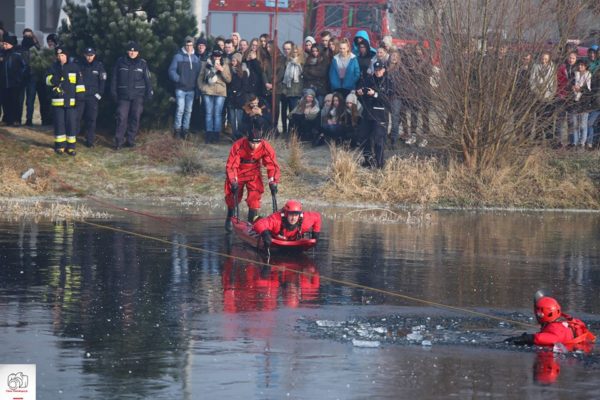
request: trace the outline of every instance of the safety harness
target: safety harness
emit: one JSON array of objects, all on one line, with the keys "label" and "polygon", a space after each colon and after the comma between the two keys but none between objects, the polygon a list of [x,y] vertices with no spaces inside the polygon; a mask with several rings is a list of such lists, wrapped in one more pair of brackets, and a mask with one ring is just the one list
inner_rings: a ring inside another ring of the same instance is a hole
[{"label": "safety harness", "polygon": [[570,329],[572,330],[574,339],[564,344],[567,345],[574,345],[579,344],[583,342],[587,342],[594,343],[596,338],[587,327],[585,323],[581,320],[564,313],[561,314],[565,319],[565,321]]}]

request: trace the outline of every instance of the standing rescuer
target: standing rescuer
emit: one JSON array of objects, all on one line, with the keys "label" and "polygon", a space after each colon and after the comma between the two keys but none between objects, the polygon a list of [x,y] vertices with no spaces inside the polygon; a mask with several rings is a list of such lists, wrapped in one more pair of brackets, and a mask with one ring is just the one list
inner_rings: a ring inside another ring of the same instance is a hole
[{"label": "standing rescuer", "polygon": [[246,201],[249,208],[248,221],[253,222],[258,215],[258,210],[260,209],[261,197],[264,190],[260,165],[266,166],[270,190],[273,195],[277,193],[277,186],[280,176],[280,170],[274,149],[266,140],[262,139],[262,130],[254,129],[249,132],[247,137],[243,137],[233,144],[226,165],[225,199],[228,209],[225,228],[229,233],[232,229],[231,217],[233,217],[236,205],[235,200],[239,205],[245,185],[247,193]]},{"label": "standing rescuer", "polygon": [[85,49],[84,54],[84,59],[81,65],[81,70],[84,84],[86,89],[84,99],[78,106],[78,121],[81,127],[85,129],[86,147],[93,147],[95,138],[96,123],[98,112],[98,104],[104,93],[107,75],[102,62],[96,59],[96,50],[90,47]]},{"label": "standing rescuer", "polygon": [[85,91],[85,88],[79,66],[75,63],[69,61],[68,54],[62,46],[57,46],[55,50],[57,60],[52,65],[46,77],[46,84],[52,88],[52,97],[51,104],[54,110],[54,130],[55,140],[54,149],[57,154],[62,154],[66,153],[72,156],[76,154],[75,148],[76,142],[77,116],[76,104],[78,98],[81,98]]}]

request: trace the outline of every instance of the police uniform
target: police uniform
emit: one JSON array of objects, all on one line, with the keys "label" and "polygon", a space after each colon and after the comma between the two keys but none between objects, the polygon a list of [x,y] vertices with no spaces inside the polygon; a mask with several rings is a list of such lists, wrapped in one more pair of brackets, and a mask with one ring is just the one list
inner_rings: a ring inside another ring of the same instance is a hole
[{"label": "police uniform", "polygon": [[77,97],[81,98],[85,91],[80,69],[77,64],[69,61],[68,55],[62,47],[57,47],[55,52],[58,57],[61,54],[65,54],[67,58],[67,62],[62,66],[59,60],[55,61],[49,70],[46,79],[46,84],[51,87],[52,97],[51,104],[54,111],[54,128],[55,142],[54,147],[57,154],[66,153],[70,155],[75,155],[76,134],[77,124]]},{"label": "police uniform", "polygon": [[[78,111],[78,115],[77,120],[81,129],[77,129],[80,133],[85,129],[86,146],[92,147],[94,143],[97,117],[98,113],[98,103],[104,93],[107,76],[103,63],[94,58],[91,63],[84,59],[80,65],[82,75],[85,88],[85,94],[81,99],[77,107]],[[84,53],[87,56],[96,54],[95,49],[91,48],[87,48]]]},{"label": "police uniform", "polygon": [[[135,138],[139,127],[139,123],[143,108],[144,99],[150,99],[153,94],[150,79],[150,73],[148,69],[146,61],[138,56],[133,59],[127,56],[118,59],[113,71],[111,87],[111,93],[117,104],[115,144],[117,150],[124,144],[131,147],[135,145]],[[129,42],[127,46],[127,51],[139,51],[139,46],[134,42]]]},{"label": "police uniform", "polygon": [[[363,93],[362,98],[365,111],[362,123],[362,136],[365,141],[362,146],[365,158],[373,158],[374,165],[378,168],[383,168],[384,162],[384,146],[388,128],[388,115],[390,108],[391,85],[386,70],[380,79],[375,74],[362,77],[358,87],[363,89]],[[375,70],[386,68],[384,63],[377,61],[374,65]],[[365,91],[366,87],[374,91],[373,96],[369,96]],[[369,140],[373,145],[374,154],[371,157]]]}]

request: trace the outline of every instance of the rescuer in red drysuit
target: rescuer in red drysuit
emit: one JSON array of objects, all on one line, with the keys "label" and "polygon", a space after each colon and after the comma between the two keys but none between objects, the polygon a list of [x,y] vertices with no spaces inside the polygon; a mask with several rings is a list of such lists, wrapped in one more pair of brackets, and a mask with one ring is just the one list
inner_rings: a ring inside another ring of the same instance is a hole
[{"label": "rescuer in red drysuit", "polygon": [[541,328],[539,332],[534,334],[525,333],[520,336],[508,338],[504,342],[516,345],[554,346],[556,344],[562,344],[569,350],[584,348],[595,341],[595,337],[587,328],[584,322],[561,312],[561,307],[557,301],[551,297],[544,296],[535,300],[534,310],[537,320],[541,324]]},{"label": "rescuer in red drysuit", "polygon": [[249,208],[248,221],[252,223],[257,216],[260,208],[261,197],[264,190],[261,171],[261,163],[267,170],[267,174],[270,190],[273,195],[277,193],[277,187],[280,177],[280,168],[277,161],[275,151],[267,141],[263,139],[261,130],[250,130],[247,136],[236,141],[232,147],[226,165],[225,198],[228,209],[225,228],[230,233],[232,229],[231,217],[233,217],[236,204],[234,193],[237,193],[237,199],[238,205],[241,200],[245,185],[247,193],[246,201]]},{"label": "rescuer in red drysuit", "polygon": [[267,217],[259,219],[254,223],[253,228],[258,234],[262,236],[263,242],[266,248],[270,247],[273,235],[280,239],[289,240],[298,240],[303,238],[304,234],[310,233],[310,237],[318,240],[321,229],[321,216],[319,212],[303,211],[301,202],[294,200],[289,200],[281,210],[274,213]]}]

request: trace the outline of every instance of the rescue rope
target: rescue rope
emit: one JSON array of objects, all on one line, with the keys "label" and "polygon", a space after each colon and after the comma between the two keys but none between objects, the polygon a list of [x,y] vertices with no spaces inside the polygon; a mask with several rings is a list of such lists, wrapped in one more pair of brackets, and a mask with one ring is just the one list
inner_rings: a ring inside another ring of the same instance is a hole
[{"label": "rescue rope", "polygon": [[[457,311],[506,323],[528,327],[538,328],[537,325],[519,321],[512,320],[473,310],[461,307],[453,306],[386,290],[322,275],[319,275],[320,279],[326,281],[348,287],[352,287],[407,300],[418,303],[429,305],[433,307]],[[80,222],[97,228],[115,231],[166,244],[179,246],[202,253],[210,254],[225,258],[276,268],[283,271],[302,274],[308,277],[313,277],[317,275],[311,272],[301,271],[282,266],[275,266],[264,262],[205,249],[191,245],[176,243],[168,240],[123,229],[81,220]],[[121,211],[166,221],[174,224],[174,221],[170,218],[130,209],[125,207],[121,207],[93,196],[75,188],[60,179],[55,177],[63,187],[90,199],[91,200],[108,207]],[[216,220],[220,218],[208,218],[204,220]]]},{"label": "rescue rope", "polygon": [[[319,274],[320,279],[343,286],[352,287],[403,299],[418,303],[426,304],[437,308],[441,308],[470,314],[511,324],[537,328],[537,326],[526,322],[516,321],[469,309],[445,304],[419,298],[369,286],[354,282],[348,281],[326,276]],[[157,237],[92,222],[83,220],[79,222],[101,229],[105,229],[127,234],[141,238],[151,240],[165,244],[174,245],[198,252],[217,256],[268,267],[273,267],[283,271],[302,274],[308,277],[313,277],[317,274],[306,271],[300,271],[283,266],[272,265],[264,262],[210,250],[186,244],[175,243],[175,242]]]}]

